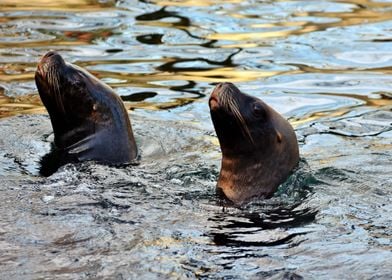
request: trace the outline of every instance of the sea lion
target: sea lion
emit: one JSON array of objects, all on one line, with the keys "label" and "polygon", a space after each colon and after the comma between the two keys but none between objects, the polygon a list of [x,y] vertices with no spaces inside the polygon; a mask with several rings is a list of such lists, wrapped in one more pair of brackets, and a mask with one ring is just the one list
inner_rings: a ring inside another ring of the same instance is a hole
[{"label": "sea lion", "polygon": [[276,190],[279,184],[283,183],[299,161],[298,143],[294,130],[287,120],[261,100],[243,93],[232,83],[220,83],[215,87],[209,99],[209,104],[212,121],[221,147],[222,155],[221,168],[217,185],[217,192],[238,206],[255,198],[269,198]]},{"label": "sea lion", "polygon": [[[122,101],[111,88],[83,69],[75,65],[66,62],[58,53],[51,51],[42,56],[34,76],[40,97],[49,114],[54,133],[54,148],[56,156],[49,156],[51,163],[59,166],[50,168],[55,170],[46,171],[41,169],[41,173],[53,173],[60,166],[68,162],[77,162],[90,160],[108,164],[118,165],[132,163],[136,158],[138,153],[129,117]],[[54,163],[53,159],[59,162]]]}]

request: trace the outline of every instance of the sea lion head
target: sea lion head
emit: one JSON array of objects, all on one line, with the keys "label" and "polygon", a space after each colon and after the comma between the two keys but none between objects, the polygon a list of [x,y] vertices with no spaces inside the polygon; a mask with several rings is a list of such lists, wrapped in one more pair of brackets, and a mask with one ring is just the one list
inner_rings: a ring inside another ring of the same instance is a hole
[{"label": "sea lion head", "polygon": [[65,62],[61,55],[54,51],[50,51],[43,56],[38,64],[35,76],[35,80],[41,98],[51,117],[58,119],[66,117],[68,118],[63,120],[66,127],[66,122],[75,124],[86,119],[97,105],[93,100],[96,92],[104,90],[112,90],[89,73],[83,69],[70,63]]},{"label": "sea lion head", "polygon": [[209,101],[210,111],[213,123],[220,145],[222,153],[222,164],[217,186],[218,191],[223,193],[225,197],[237,204],[241,204],[255,197],[270,197],[276,189],[287,177],[298,162],[299,158],[297,141],[293,128],[282,116],[261,100],[252,96],[242,93],[233,83],[219,83],[211,94]]},{"label": "sea lion head", "polygon": [[82,68],[67,62],[56,52],[50,51],[41,58],[35,74],[35,81],[42,101],[49,113],[53,128],[56,148],[62,151],[64,156],[73,161],[93,160],[111,164],[120,164],[132,162],[137,156],[137,150],[129,118],[123,103],[111,88]]},{"label": "sea lion head", "polygon": [[215,129],[220,142],[222,152],[226,155],[234,155],[250,153],[254,153],[255,148],[264,150],[268,148],[269,141],[274,140],[270,136],[275,132],[274,128],[269,121],[268,106],[261,100],[243,93],[232,83],[221,83],[216,86],[211,95],[209,100],[210,110]]}]

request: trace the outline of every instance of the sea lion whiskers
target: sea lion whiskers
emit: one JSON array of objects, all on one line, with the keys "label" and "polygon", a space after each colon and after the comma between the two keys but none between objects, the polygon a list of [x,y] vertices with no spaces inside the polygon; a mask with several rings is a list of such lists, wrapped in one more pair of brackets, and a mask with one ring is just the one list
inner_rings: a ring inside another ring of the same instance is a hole
[{"label": "sea lion whiskers", "polygon": [[53,92],[56,104],[60,109],[62,113],[65,113],[65,109],[63,103],[61,95],[61,93],[59,85],[60,81],[59,80],[59,74],[55,67],[51,66],[53,67],[48,67],[47,75],[48,77],[48,83],[50,87]]},{"label": "sea lion whiskers", "polygon": [[245,135],[248,137],[252,144],[254,144],[254,140],[250,132],[247,124],[239,109],[238,103],[237,102],[233,96],[234,93],[229,88],[230,93],[226,91],[223,92],[221,96],[222,104],[222,106],[227,109],[225,110],[231,111],[236,119],[240,122],[241,126],[240,126]]}]

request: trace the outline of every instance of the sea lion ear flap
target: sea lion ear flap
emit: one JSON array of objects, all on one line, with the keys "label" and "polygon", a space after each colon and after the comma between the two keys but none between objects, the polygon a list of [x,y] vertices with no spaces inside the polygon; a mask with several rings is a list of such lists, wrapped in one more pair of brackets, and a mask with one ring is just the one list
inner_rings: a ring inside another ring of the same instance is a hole
[{"label": "sea lion ear flap", "polygon": [[277,140],[280,144],[282,141],[282,134],[278,131],[276,129],[277,138]]}]

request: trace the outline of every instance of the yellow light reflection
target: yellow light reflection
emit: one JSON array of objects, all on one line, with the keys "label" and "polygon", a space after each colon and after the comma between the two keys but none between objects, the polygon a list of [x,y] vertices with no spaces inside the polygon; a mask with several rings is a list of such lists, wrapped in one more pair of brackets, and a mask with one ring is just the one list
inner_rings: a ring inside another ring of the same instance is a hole
[{"label": "yellow light reflection", "polygon": [[[385,10],[380,9],[387,7],[386,3],[380,3],[369,1],[354,0],[350,1],[342,1],[340,2],[360,4],[363,8],[356,9],[351,12],[306,12],[291,14],[295,18],[307,17],[326,18],[331,19],[331,21],[326,23],[318,23],[307,21],[293,21],[269,23],[252,24],[248,27],[253,29],[262,28],[275,28],[290,27],[290,30],[268,31],[262,30],[249,32],[215,33],[207,35],[205,39],[216,40],[241,41],[246,41],[242,44],[259,40],[271,38],[278,38],[287,37],[293,35],[299,35],[317,31],[322,31],[334,27],[343,27],[367,23],[380,22],[390,20],[392,17],[392,13],[391,9]],[[254,15],[245,15],[237,13],[232,13],[227,15],[236,18],[258,18]]]},{"label": "yellow light reflection", "polygon": [[251,81],[259,78],[270,77],[282,72],[274,71],[268,72],[264,71],[240,70],[233,68],[228,67],[226,68],[222,68],[204,71],[191,71],[177,72],[176,75],[185,75],[187,78],[192,77],[192,80],[199,81],[205,81],[212,82],[221,80],[224,81],[229,80],[233,82]]},{"label": "yellow light reflection", "polygon": [[1,93],[0,94],[0,118],[9,117],[14,115],[23,114],[32,114],[45,113],[46,111],[45,107],[43,106],[39,97],[37,94],[32,94],[15,98],[8,97]]},{"label": "yellow light reflection", "polygon": [[352,108],[343,108],[335,111],[322,112],[318,112],[301,118],[302,119],[294,120],[289,120],[291,124],[292,124],[294,128],[299,126],[303,124],[318,120],[318,119],[326,117],[331,118],[338,117],[342,116],[346,114],[352,110]]},{"label": "yellow light reflection", "polygon": [[235,33],[220,33],[210,34],[206,36],[206,39],[213,40],[221,40],[240,41],[253,40],[277,37],[285,37],[291,34],[292,34],[293,31],[272,31],[268,32],[257,32]]},{"label": "yellow light reflection", "polygon": [[101,9],[105,7],[110,7],[115,5],[115,1],[113,0],[102,3],[98,1],[88,0],[0,0],[0,9],[7,10],[58,10],[65,11],[63,10],[74,11],[84,10],[87,8],[91,11]]},{"label": "yellow light reflection", "polygon": [[158,0],[154,1],[150,1],[153,3],[162,6],[184,6],[188,7],[199,6],[199,7],[204,6],[218,5],[222,4],[226,4],[231,3],[229,4],[234,4],[243,2],[243,0],[165,0],[159,1],[161,0]]}]

